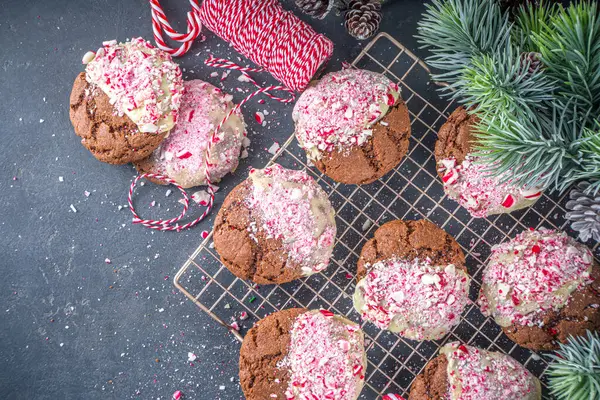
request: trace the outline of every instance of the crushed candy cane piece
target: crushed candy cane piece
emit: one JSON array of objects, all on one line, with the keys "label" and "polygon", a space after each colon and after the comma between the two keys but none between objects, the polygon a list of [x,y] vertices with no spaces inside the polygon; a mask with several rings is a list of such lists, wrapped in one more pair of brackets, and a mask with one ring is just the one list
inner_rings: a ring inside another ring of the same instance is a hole
[{"label": "crushed candy cane piece", "polygon": [[181,150],[183,151],[179,151],[176,155],[177,158],[182,159],[186,159],[191,157],[192,155],[192,153],[186,150]]},{"label": "crushed candy cane piece", "polygon": [[201,206],[205,206],[209,204],[210,198],[210,194],[204,190],[200,190],[192,194],[192,200],[201,205]]},{"label": "crushed candy cane piece", "polygon": [[351,330],[346,328],[354,324],[341,316],[325,317],[322,313],[315,311],[309,311],[298,316],[292,326],[288,355],[276,365],[280,368],[289,371],[289,382],[285,395],[285,399],[336,400],[353,400],[358,398],[364,383],[364,370],[366,363],[364,348],[364,334],[359,330]]},{"label": "crushed candy cane piece", "polygon": [[387,394],[382,397],[382,400],[405,400],[403,397],[397,394]]},{"label": "crushed candy cane piece", "polygon": [[259,111],[255,113],[255,119],[258,123],[262,125],[265,119],[264,114],[261,112]]},{"label": "crushed candy cane piece", "polygon": [[96,57],[96,53],[92,51],[89,51],[85,53],[82,59],[82,64],[87,64],[92,61]]},{"label": "crushed candy cane piece", "polygon": [[515,199],[511,194],[507,194],[501,204],[503,207],[508,208],[512,207],[515,203]]},{"label": "crushed candy cane piece", "polygon": [[279,151],[280,147],[279,143],[275,142],[269,147],[268,152],[273,155],[274,155]]}]

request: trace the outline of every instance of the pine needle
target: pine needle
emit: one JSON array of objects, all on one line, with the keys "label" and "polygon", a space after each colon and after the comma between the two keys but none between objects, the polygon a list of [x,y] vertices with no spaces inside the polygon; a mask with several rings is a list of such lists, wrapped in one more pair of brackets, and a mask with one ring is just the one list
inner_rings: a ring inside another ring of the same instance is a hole
[{"label": "pine needle", "polygon": [[459,88],[453,96],[469,107],[473,107],[476,113],[481,116],[489,115],[496,116],[507,114],[512,115],[518,114],[529,119],[535,118],[536,113],[547,108],[547,104],[553,100],[553,93],[555,89],[555,82],[547,76],[539,66],[532,69],[532,61],[508,45],[505,50],[491,55],[474,56],[471,65],[464,68],[461,80],[456,83]]},{"label": "pine needle", "polygon": [[470,64],[472,57],[484,54],[490,54],[505,47],[510,38],[510,27],[507,14],[503,13],[496,0],[433,0],[432,4],[426,4],[427,9],[419,25],[417,37],[423,48],[428,48],[433,55],[426,58],[428,64],[444,72],[433,76],[434,80],[452,83],[460,79],[461,69]]},{"label": "pine needle", "polygon": [[534,41],[534,36],[540,34],[544,28],[559,11],[559,7],[557,3],[541,1],[538,7],[531,3],[519,7],[515,16],[515,22],[511,31],[511,35],[514,43],[518,44],[524,52],[538,52],[538,48]]},{"label": "pine needle", "polygon": [[570,141],[571,136],[578,135],[580,128],[574,120],[570,121],[565,112],[553,107],[553,116],[548,118],[541,114],[535,114],[533,119],[519,118],[515,115],[505,114],[498,116],[484,116],[478,128],[476,148],[479,155],[494,168],[489,171],[492,175],[501,177],[503,181],[510,180],[516,184],[528,188],[536,187],[543,188],[559,188],[565,172],[571,170],[576,167],[574,160],[578,159],[578,145]]},{"label": "pine needle", "polygon": [[560,87],[556,101],[564,107],[576,108],[585,119],[584,126],[589,126],[600,113],[600,18],[598,6],[594,1],[584,0],[572,4],[564,10],[561,6],[559,11],[550,17],[548,21],[539,21],[539,26],[532,33],[533,41],[541,54],[541,59],[546,67],[546,73],[557,81]]},{"label": "pine needle", "polygon": [[600,335],[596,332],[587,331],[587,337],[569,337],[567,344],[561,344],[556,355],[549,355],[553,362],[548,368],[549,387],[552,394],[559,400],[594,400],[600,398]]}]

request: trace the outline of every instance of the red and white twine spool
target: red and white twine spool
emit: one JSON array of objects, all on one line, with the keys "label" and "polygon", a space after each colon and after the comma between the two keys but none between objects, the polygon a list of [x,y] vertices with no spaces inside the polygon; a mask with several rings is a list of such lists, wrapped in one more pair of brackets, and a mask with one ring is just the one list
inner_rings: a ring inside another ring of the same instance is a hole
[{"label": "red and white twine spool", "polygon": [[[192,227],[205,218],[211,210],[214,200],[214,190],[211,183],[208,158],[217,133],[230,116],[253,97],[263,93],[272,99],[286,104],[295,101],[295,92],[304,90],[318,71],[331,57],[333,50],[333,43],[323,35],[316,32],[292,13],[284,10],[278,0],[204,0],[200,6],[197,0],[189,0],[192,9],[187,15],[187,33],[179,33],[172,28],[158,0],[149,0],[151,11],[154,37],[158,47],[174,56],[181,56],[189,50],[193,41],[199,36],[203,25],[228,42],[239,52],[261,67],[259,68],[242,67],[230,61],[210,56],[205,65],[239,71],[257,88],[230,111],[212,133],[208,141],[205,160],[205,170],[208,192],[210,198],[205,210],[201,216],[190,222],[183,225],[177,225],[188,209],[189,199],[185,190],[172,179],[158,174],[141,174],[131,184],[128,200],[130,209],[134,216],[133,222],[154,229],[166,231],[178,231]],[[145,177],[158,179],[174,184],[184,195],[184,208],[180,216],[167,220],[145,220],[140,218],[133,207],[132,198],[134,189],[138,181]],[[247,72],[269,71],[283,85],[276,85],[261,87]],[[182,44],[177,48],[169,48],[162,35],[163,31],[171,39]],[[270,93],[279,90],[289,93],[290,97],[280,97]]]},{"label": "red and white twine spool", "polygon": [[297,91],[304,90],[322,65],[330,58],[333,51],[333,43],[323,35],[316,32],[292,13],[284,10],[278,0],[204,0],[200,8],[200,18],[206,27],[232,45],[236,50],[273,75],[277,80],[290,89]]}]

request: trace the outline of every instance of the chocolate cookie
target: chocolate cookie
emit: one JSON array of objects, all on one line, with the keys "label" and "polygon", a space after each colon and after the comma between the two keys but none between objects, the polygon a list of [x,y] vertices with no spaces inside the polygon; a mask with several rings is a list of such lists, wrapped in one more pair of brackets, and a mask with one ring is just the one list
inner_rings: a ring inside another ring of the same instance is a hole
[{"label": "chocolate cookie", "polygon": [[296,136],[300,144],[307,152],[307,157],[322,172],[338,182],[353,184],[366,184],[377,180],[397,166],[406,154],[408,150],[411,128],[407,107],[400,97],[399,87],[384,76],[370,71],[353,69],[347,69],[325,75],[322,79],[303,93],[296,104],[292,116],[296,125]]},{"label": "chocolate cookie", "polygon": [[448,360],[444,354],[441,354],[427,363],[423,372],[416,377],[411,386],[408,400],[446,400],[448,392],[448,381],[447,374]]},{"label": "chocolate cookie", "polygon": [[376,231],[375,237],[366,244],[359,259],[359,278],[353,298],[354,306],[363,319],[370,321],[380,328],[389,330],[409,339],[416,340],[436,340],[441,338],[460,322],[460,317],[469,301],[469,291],[470,279],[464,265],[464,256],[458,245],[452,237],[428,221],[392,221],[384,225]]},{"label": "chocolate cookie", "polygon": [[324,155],[321,159],[313,161],[314,165],[323,173],[338,182],[349,184],[366,184],[374,182],[395,168],[405,156],[408,150],[411,129],[408,110],[404,102],[400,99],[398,104],[392,108],[385,117],[374,125],[372,136],[363,145],[344,150],[336,150]]},{"label": "chocolate cookie", "polygon": [[506,213],[530,206],[536,202],[542,195],[542,190],[538,188],[526,188],[517,186],[508,181],[504,182],[504,176],[492,177],[487,170],[489,166],[484,161],[481,156],[475,154],[474,144],[476,140],[475,133],[476,126],[479,122],[479,118],[475,115],[471,114],[463,107],[459,107],[451,115],[439,131],[434,153],[438,166],[438,173],[443,182],[446,194],[468,210],[473,217],[480,218],[495,214]]},{"label": "chocolate cookie", "polygon": [[394,257],[409,259],[430,257],[432,264],[441,265],[453,264],[458,268],[466,271],[464,254],[455,239],[445,231],[429,221],[423,220],[413,221],[395,220],[386,223],[375,231],[374,238],[367,241],[363,247],[358,261],[357,274],[357,280],[362,279],[366,274],[368,265],[386,259]]},{"label": "chocolate cookie", "polygon": [[483,284],[478,302],[484,314],[493,317],[511,340],[524,347],[534,350],[549,350],[557,348],[558,341],[565,343],[570,335],[577,336],[585,335],[586,330],[595,331],[600,329],[600,269],[593,259],[592,253],[587,248],[561,232],[544,229],[536,231],[525,231],[509,241],[493,247],[491,256],[483,274]]},{"label": "chocolate cookie", "polygon": [[587,331],[600,331],[600,268],[597,264],[593,266],[591,276],[592,282],[576,291],[572,294],[568,303],[558,311],[550,310],[540,314],[538,318],[544,326],[531,326],[513,325],[503,328],[504,333],[513,341],[521,346],[535,350],[552,350],[558,347],[557,342],[567,343],[569,336],[585,336]]},{"label": "chocolate cookie", "polygon": [[306,172],[289,170],[276,164],[263,170],[252,170],[249,178],[232,190],[225,200],[216,218],[214,226],[214,243],[224,265],[238,277],[251,280],[259,284],[284,283],[319,272],[326,268],[332,253],[336,231],[334,212],[326,194]]},{"label": "chocolate cookie", "polygon": [[364,335],[357,324],[325,310],[290,309],[274,313],[260,321],[250,330],[244,339],[240,353],[240,382],[247,400],[261,400],[301,398],[319,399],[356,400],[362,391],[366,366],[366,354],[364,348]]},{"label": "chocolate cookie", "polygon": [[126,115],[121,116],[115,115],[114,107],[110,103],[109,97],[98,88],[86,81],[85,73],[80,73],[76,79],[70,97],[70,118],[76,134],[81,137],[81,143],[100,161],[112,164],[124,164],[146,158],[157,148],[167,133],[146,133],[140,132],[136,124]]},{"label": "chocolate cookie", "polygon": [[[454,158],[458,165],[462,163],[468,154],[473,153],[474,135],[474,128],[481,120],[474,114],[469,113],[465,108],[461,106],[456,109],[448,118],[446,123],[443,124],[438,133],[438,138],[435,145],[434,154],[437,161]],[[444,174],[442,170],[437,170],[441,179]]]},{"label": "chocolate cookie", "polygon": [[523,400],[541,400],[541,386],[539,380],[533,376],[530,372],[510,356],[496,352],[492,352],[455,342],[446,345],[440,349],[440,355],[429,362],[422,373],[418,375],[412,384],[408,400],[449,400],[466,399],[489,400],[500,399]]},{"label": "chocolate cookie", "polygon": [[275,394],[277,399],[285,399],[285,393],[289,379],[289,371],[278,367],[278,364],[286,357],[290,341],[291,329],[297,317],[308,310],[295,308],[273,313],[259,321],[253,328],[248,331],[241,346],[239,364],[239,373],[240,383],[244,394],[248,400],[269,399],[269,394]]}]

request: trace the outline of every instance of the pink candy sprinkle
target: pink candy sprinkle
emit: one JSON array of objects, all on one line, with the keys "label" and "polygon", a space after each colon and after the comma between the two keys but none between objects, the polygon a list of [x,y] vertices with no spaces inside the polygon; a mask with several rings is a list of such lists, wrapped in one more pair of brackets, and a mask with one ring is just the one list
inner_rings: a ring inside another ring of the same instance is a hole
[{"label": "pink candy sprinkle", "polygon": [[372,135],[372,124],[384,117],[390,107],[394,105],[399,96],[398,87],[383,75],[366,70],[346,69],[325,75],[317,84],[306,89],[296,103],[292,116],[296,124],[296,134],[300,143],[310,158],[320,158],[322,153],[364,144]]},{"label": "pink candy sprinkle", "polygon": [[208,237],[209,233],[208,231],[202,231],[201,234],[202,239],[206,239]]},{"label": "pink candy sprinkle", "polygon": [[240,315],[239,319],[242,320],[242,321],[247,319],[248,317],[248,316],[247,312],[243,311],[242,311]]},{"label": "pink candy sprinkle", "polygon": [[[363,384],[364,378],[363,370],[364,338],[361,331],[349,332],[346,328],[348,321],[339,317],[327,317],[321,312],[310,311],[298,316],[292,328],[288,355],[278,366],[289,370],[289,385],[285,393],[286,399],[317,399],[354,400],[358,395]],[[339,345],[344,340],[347,344]]]},{"label": "pink candy sprinkle", "polygon": [[326,317],[330,318],[334,316],[333,312],[326,310],[323,309],[319,310],[320,313]]},{"label": "pink candy sprinkle", "polygon": [[[522,325],[531,326],[539,323],[538,316],[541,311],[552,309],[557,310],[564,307],[564,290],[568,287],[572,290],[587,284],[591,283],[590,272],[593,257],[591,251],[562,232],[542,228],[537,231],[527,230],[517,235],[514,239],[493,247],[488,265],[484,271],[482,290],[478,301],[483,313],[494,317],[499,325],[506,326],[516,323]],[[496,307],[491,309],[491,302]]]},{"label": "pink candy sprinkle", "polygon": [[487,170],[488,166],[480,162],[480,158],[469,153],[460,165],[453,157],[439,161],[439,171],[443,173],[442,178],[445,190],[449,197],[460,203],[464,207],[475,217],[479,218],[504,212],[510,208],[529,205],[541,196],[542,192],[538,189],[527,189],[520,188],[508,182],[500,183],[502,177],[498,178],[490,176]]},{"label": "pink candy sprinkle", "polygon": [[175,400],[180,400],[182,396],[182,392],[178,390],[174,392],[172,398]]},{"label": "pink candy sprinkle", "polygon": [[343,340],[343,339],[337,342],[339,348],[344,351],[348,351],[350,348],[350,344],[347,340]]},{"label": "pink candy sprinkle", "polygon": [[456,343],[451,343],[441,348],[440,353],[445,354],[448,360],[448,379],[450,390],[448,398],[455,398],[457,393],[452,391],[457,387],[461,388],[459,396],[461,400],[504,399],[529,399],[540,398],[541,393],[537,393],[536,381],[532,374],[515,360],[509,356],[495,352],[490,352],[474,347]]}]

